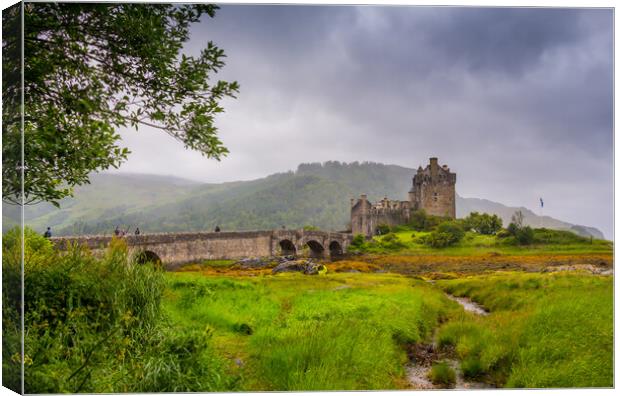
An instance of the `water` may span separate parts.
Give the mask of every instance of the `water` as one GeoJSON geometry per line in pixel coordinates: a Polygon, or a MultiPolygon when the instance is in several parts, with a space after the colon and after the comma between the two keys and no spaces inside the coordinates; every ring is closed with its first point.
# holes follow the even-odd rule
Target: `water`
{"type": "MultiPolygon", "coordinates": [[[[456,382],[453,389],[479,389],[492,388],[493,386],[485,383],[465,380],[458,361],[455,359],[442,356],[437,347],[436,340],[430,345],[415,345],[410,352],[410,357],[412,362],[407,368],[407,377],[413,389],[440,389],[440,386],[436,386],[430,381],[428,376],[432,367],[433,363],[443,360],[451,366],[456,374],[456,382]]],[[[483,316],[489,313],[481,306],[468,298],[462,297],[456,297],[446,293],[448,298],[459,303],[465,310],[474,314],[483,316]]]]}
{"type": "Polygon", "coordinates": [[[464,297],[457,297],[446,293],[446,295],[449,299],[457,302],[463,307],[465,311],[471,312],[475,314],[485,316],[489,313],[480,305],[468,298],[464,297]]]}

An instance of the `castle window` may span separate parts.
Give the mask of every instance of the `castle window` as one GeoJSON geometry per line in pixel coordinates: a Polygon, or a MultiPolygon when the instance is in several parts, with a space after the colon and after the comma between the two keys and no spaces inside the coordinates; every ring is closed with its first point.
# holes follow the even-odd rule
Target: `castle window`
{"type": "Polygon", "coordinates": [[[439,193],[435,192],[433,194],[433,200],[436,201],[438,200],[438,194],[439,193]]]}

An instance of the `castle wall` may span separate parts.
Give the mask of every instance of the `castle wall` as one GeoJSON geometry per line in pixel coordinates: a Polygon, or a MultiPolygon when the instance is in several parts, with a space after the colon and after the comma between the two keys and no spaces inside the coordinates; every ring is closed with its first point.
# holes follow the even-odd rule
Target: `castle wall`
{"type": "Polygon", "coordinates": [[[370,203],[365,195],[362,195],[358,202],[352,201],[351,216],[351,227],[353,235],[360,234],[368,236],[374,235],[379,225],[386,225],[393,226],[408,223],[410,216],[410,201],[390,201],[387,198],[374,204],[370,203]]]}
{"type": "Polygon", "coordinates": [[[373,235],[373,232],[371,214],[372,205],[370,203],[367,199],[365,195],[361,195],[363,196],[352,206],[351,211],[351,229],[353,235],[359,234],[368,235],[373,235]]]}
{"type": "Polygon", "coordinates": [[[456,217],[454,186],[440,183],[425,186],[420,195],[421,204],[421,208],[424,209],[427,214],[439,216],[447,216],[452,218],[456,217]]]}
{"type": "Polygon", "coordinates": [[[412,180],[412,188],[409,192],[409,201],[391,201],[386,198],[374,204],[368,201],[366,195],[362,195],[357,201],[351,199],[351,228],[353,234],[362,234],[368,236],[374,235],[378,225],[385,224],[391,226],[406,224],[410,219],[410,211],[423,209],[428,214],[456,218],[456,196],[455,192],[456,174],[451,172],[447,165],[439,166],[437,158],[433,157],[425,168],[420,167],[412,180]]]}

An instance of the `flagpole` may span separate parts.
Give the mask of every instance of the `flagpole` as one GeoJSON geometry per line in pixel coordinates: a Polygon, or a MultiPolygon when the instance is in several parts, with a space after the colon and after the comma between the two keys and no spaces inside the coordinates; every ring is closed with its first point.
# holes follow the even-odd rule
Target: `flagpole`
{"type": "Polygon", "coordinates": [[[540,202],[540,207],[541,207],[540,211],[541,215],[541,228],[544,228],[544,202],[542,198],[539,198],[540,202]]]}

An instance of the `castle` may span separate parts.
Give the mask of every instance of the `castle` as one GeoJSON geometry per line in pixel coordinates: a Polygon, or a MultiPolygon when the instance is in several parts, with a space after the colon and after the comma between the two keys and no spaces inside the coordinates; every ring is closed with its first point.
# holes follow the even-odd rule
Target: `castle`
{"type": "Polygon", "coordinates": [[[411,212],[417,210],[424,210],[427,214],[456,218],[455,193],[456,173],[451,173],[447,165],[439,166],[437,158],[433,157],[424,169],[420,166],[413,178],[408,201],[396,201],[390,200],[386,197],[382,200],[373,204],[367,198],[367,194],[362,194],[358,200],[351,199],[351,229],[353,234],[362,234],[368,237],[376,234],[377,227],[384,224],[391,226],[408,223],[410,219],[411,212]]]}

